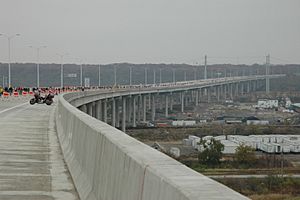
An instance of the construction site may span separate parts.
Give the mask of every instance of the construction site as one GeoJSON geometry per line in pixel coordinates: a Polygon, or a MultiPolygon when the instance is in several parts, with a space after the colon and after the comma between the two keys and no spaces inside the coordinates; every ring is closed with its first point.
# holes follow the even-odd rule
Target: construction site
{"type": "MultiPolygon", "coordinates": [[[[169,117],[165,118],[163,110],[157,110],[157,120],[145,123],[137,127],[128,130],[128,134],[160,151],[165,153],[199,172],[209,176],[245,194],[254,199],[264,199],[265,197],[253,197],[251,192],[245,192],[243,188],[237,189],[234,181],[230,179],[237,179],[240,181],[247,182],[249,178],[264,179],[270,176],[290,176],[294,178],[298,177],[300,173],[300,115],[297,109],[297,102],[300,102],[300,95],[296,92],[272,92],[267,96],[261,92],[256,92],[239,97],[235,100],[225,100],[218,102],[212,98],[212,102],[208,103],[204,101],[198,105],[185,106],[185,113],[180,112],[180,105],[174,104],[173,112],[169,112],[169,117]],[[221,165],[211,169],[200,164],[198,160],[199,153],[203,150],[203,142],[208,143],[213,139],[219,141],[224,145],[222,160],[221,165]],[[240,145],[245,145],[251,147],[255,154],[255,160],[251,166],[245,168],[238,165],[234,164],[236,150],[240,145]]],[[[253,194],[258,194],[256,190],[253,194]]]]}

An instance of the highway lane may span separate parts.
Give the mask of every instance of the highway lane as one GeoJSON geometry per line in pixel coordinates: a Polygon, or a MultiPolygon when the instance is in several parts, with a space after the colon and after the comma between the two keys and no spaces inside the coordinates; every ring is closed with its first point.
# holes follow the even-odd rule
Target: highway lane
{"type": "Polygon", "coordinates": [[[6,200],[10,199],[17,200],[35,200],[39,199],[52,200],[74,200],[79,199],[63,158],[55,129],[54,117],[55,109],[55,105],[49,106],[42,104],[33,106],[28,103],[18,102],[11,102],[6,104],[2,100],[0,114],[0,200],[6,200]]]}

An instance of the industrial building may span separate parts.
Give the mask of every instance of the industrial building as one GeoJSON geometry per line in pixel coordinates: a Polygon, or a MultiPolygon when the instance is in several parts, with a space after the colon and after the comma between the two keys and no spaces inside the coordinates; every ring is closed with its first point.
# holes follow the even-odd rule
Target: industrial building
{"type": "MultiPolygon", "coordinates": [[[[269,153],[300,153],[300,135],[251,135],[247,136],[237,135],[222,135],[218,136],[206,136],[202,138],[202,140],[207,141],[207,145],[213,139],[221,142],[224,146],[223,154],[234,154],[238,146],[243,145],[249,146],[258,151],[269,153]]],[[[199,151],[203,151],[204,147],[198,143],[201,141],[200,137],[190,135],[188,138],[183,140],[183,145],[191,146],[199,151]]]]}

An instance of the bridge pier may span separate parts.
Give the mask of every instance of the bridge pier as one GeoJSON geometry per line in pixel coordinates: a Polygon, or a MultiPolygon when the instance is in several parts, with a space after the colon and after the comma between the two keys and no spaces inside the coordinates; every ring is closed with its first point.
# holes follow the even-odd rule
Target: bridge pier
{"type": "Polygon", "coordinates": [[[133,120],[132,118],[133,123],[133,127],[136,127],[136,98],[135,94],[132,98],[132,102],[133,112],[133,120]]]}
{"type": "Polygon", "coordinates": [[[199,104],[199,92],[197,89],[195,92],[195,105],[198,106],[199,104]]]}
{"type": "Polygon", "coordinates": [[[124,96],[122,99],[122,131],[125,132],[126,130],[126,99],[124,96]]]}
{"type": "Polygon", "coordinates": [[[168,103],[169,99],[167,93],[165,96],[165,116],[167,119],[168,115],[168,103]]]}
{"type": "Polygon", "coordinates": [[[88,103],[87,106],[87,114],[91,116],[92,116],[92,109],[93,111],[92,103],[88,103]]]}
{"type": "Polygon", "coordinates": [[[185,97],[184,92],[182,92],[180,93],[181,99],[181,111],[183,114],[184,110],[184,100],[185,98],[184,99],[184,95],[185,97]]]}
{"type": "Polygon", "coordinates": [[[137,101],[137,122],[140,123],[141,121],[141,107],[142,97],[143,96],[139,95],[136,97],[138,98],[137,101]]]}
{"type": "Polygon", "coordinates": [[[107,122],[107,99],[104,99],[103,104],[103,110],[102,108],[103,112],[103,120],[106,124],[107,122]]]}
{"type": "Polygon", "coordinates": [[[101,113],[101,100],[99,100],[95,102],[95,118],[99,120],[102,120],[100,119],[101,113]]]}
{"type": "Polygon", "coordinates": [[[153,123],[155,120],[156,109],[156,105],[154,104],[156,104],[155,99],[155,94],[151,95],[152,97],[152,104],[151,115],[151,119],[153,123]]]}
{"type": "Polygon", "coordinates": [[[116,125],[116,104],[114,96],[112,99],[111,106],[112,107],[111,112],[112,117],[111,124],[114,128],[116,125]]]}
{"type": "Polygon", "coordinates": [[[143,114],[143,120],[145,123],[146,119],[146,115],[147,109],[146,108],[147,100],[145,95],[142,96],[143,101],[142,99],[143,114]]]}
{"type": "Polygon", "coordinates": [[[116,98],[115,101],[115,105],[116,103],[115,108],[116,122],[115,126],[119,128],[120,126],[120,114],[119,109],[120,105],[119,107],[119,102],[121,98],[116,98]]]}

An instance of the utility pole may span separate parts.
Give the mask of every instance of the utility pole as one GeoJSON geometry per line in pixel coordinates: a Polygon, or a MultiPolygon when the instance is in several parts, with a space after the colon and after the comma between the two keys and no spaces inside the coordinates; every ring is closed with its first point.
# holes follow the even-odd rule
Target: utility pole
{"type": "Polygon", "coordinates": [[[177,82],[176,81],[176,77],[174,76],[176,76],[174,67],[172,70],[173,79],[173,83],[177,82]]]}
{"type": "Polygon", "coordinates": [[[98,70],[98,85],[100,88],[101,84],[101,66],[99,63],[98,70]]]}
{"type": "Polygon", "coordinates": [[[117,84],[117,70],[115,64],[114,66],[114,86],[118,85],[117,84]]]}
{"type": "Polygon", "coordinates": [[[156,71],[157,70],[153,69],[153,84],[156,84],[156,71]]]}
{"type": "Polygon", "coordinates": [[[147,68],[144,68],[144,82],[146,86],[147,84],[147,68]]]}
{"type": "Polygon", "coordinates": [[[7,38],[8,42],[8,87],[11,87],[11,40],[15,37],[20,36],[20,34],[9,35],[1,34],[0,32],[0,36],[2,36],[6,38],[7,38]]]}
{"type": "Polygon", "coordinates": [[[129,71],[129,84],[131,87],[132,83],[132,66],[130,66],[129,71]]]}
{"type": "Polygon", "coordinates": [[[161,85],[162,81],[162,69],[160,67],[159,72],[159,82],[161,85]]]}
{"type": "Polygon", "coordinates": [[[207,79],[207,55],[205,55],[204,69],[204,79],[207,79]]]}
{"type": "Polygon", "coordinates": [[[64,84],[64,73],[63,64],[63,60],[64,56],[69,55],[66,53],[64,54],[56,54],[60,56],[61,60],[61,64],[60,68],[61,74],[61,88],[63,88],[64,84]]]}
{"type": "Polygon", "coordinates": [[[266,58],[266,93],[269,94],[270,90],[270,80],[269,76],[270,70],[270,55],[267,55],[266,58]]]}
{"type": "Polygon", "coordinates": [[[40,52],[41,48],[45,48],[48,46],[40,46],[36,47],[32,46],[28,46],[31,48],[36,50],[37,52],[37,65],[36,63],[37,67],[37,88],[41,87],[40,86],[40,69],[39,71],[40,64],[40,60],[39,62],[40,58],[40,52]]]}
{"type": "Polygon", "coordinates": [[[83,84],[83,79],[82,81],[83,77],[83,64],[81,60],[80,67],[80,85],[82,88],[83,84]]]}

